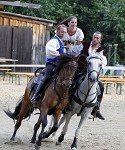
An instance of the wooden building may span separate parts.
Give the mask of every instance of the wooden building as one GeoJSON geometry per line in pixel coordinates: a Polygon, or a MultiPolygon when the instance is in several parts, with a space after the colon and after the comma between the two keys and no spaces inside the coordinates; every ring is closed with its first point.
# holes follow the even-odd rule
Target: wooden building
{"type": "MultiPolygon", "coordinates": [[[[14,59],[18,59],[18,64],[44,64],[45,62],[45,46],[46,42],[50,39],[50,30],[53,25],[54,21],[45,19],[17,14],[8,12],[0,11],[0,57],[2,57],[14,59]]],[[[19,70],[20,71],[18,67],[17,70],[19,70]]]]}

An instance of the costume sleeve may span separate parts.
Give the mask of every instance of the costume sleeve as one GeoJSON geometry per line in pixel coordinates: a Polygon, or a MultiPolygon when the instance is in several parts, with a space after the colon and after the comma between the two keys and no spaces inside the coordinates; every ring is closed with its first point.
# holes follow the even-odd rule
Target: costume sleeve
{"type": "Polygon", "coordinates": [[[107,59],[104,53],[104,50],[101,50],[103,51],[99,52],[102,58],[102,67],[106,66],[107,64],[107,59]]]}
{"type": "Polygon", "coordinates": [[[79,28],[77,28],[77,39],[75,40],[79,41],[83,41],[84,37],[84,35],[83,31],[79,28]]]}
{"type": "Polygon", "coordinates": [[[69,52],[68,53],[72,55],[77,56],[82,52],[80,51],[84,48],[83,47],[82,43],[78,45],[72,45],[74,46],[70,45],[69,48],[69,52]]]}
{"type": "Polygon", "coordinates": [[[59,43],[57,39],[52,39],[49,41],[48,42],[46,45],[46,57],[49,58],[54,58],[60,55],[59,52],[60,51],[57,51],[60,47],[59,43]]]}

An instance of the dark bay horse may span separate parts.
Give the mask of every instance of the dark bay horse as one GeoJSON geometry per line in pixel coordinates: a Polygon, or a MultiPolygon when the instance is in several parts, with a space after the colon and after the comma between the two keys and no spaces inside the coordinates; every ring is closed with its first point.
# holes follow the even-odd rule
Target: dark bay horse
{"type": "MultiPolygon", "coordinates": [[[[54,123],[52,129],[51,128],[51,133],[55,132],[58,128],[58,123],[61,116],[62,112],[66,106],[68,102],[69,96],[69,90],[71,85],[73,81],[74,76],[77,68],[77,63],[76,59],[72,56],[67,54],[64,54],[58,57],[58,64],[56,69],[57,75],[58,76],[55,76],[49,85],[46,89],[43,96],[41,96],[41,102],[40,102],[35,106],[40,110],[40,114],[37,122],[34,127],[34,131],[33,136],[31,140],[31,143],[35,144],[35,141],[36,143],[35,147],[37,150],[41,146],[41,142],[43,135],[44,130],[47,124],[47,116],[48,114],[53,115],[54,119],[54,123]],[[42,122],[42,128],[37,141],[36,141],[36,137],[37,131],[39,128],[41,124],[42,122]]],[[[13,113],[8,109],[9,110],[4,110],[7,115],[8,116],[14,120],[17,120],[15,125],[14,132],[11,138],[11,140],[15,141],[14,140],[16,135],[16,133],[18,129],[21,125],[22,120],[30,116],[31,114],[34,110],[34,108],[31,102],[31,100],[33,93],[33,88],[31,88],[33,84],[36,79],[36,77],[33,77],[29,82],[26,87],[25,92],[23,96],[17,104],[13,113]]]]}

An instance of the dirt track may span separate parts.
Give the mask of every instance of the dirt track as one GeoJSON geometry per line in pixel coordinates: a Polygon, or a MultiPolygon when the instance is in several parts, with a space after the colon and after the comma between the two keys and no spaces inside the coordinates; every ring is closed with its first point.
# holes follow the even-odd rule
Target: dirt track
{"type": "MultiPolygon", "coordinates": [[[[101,106],[101,110],[106,119],[105,121],[102,121],[96,118],[94,122],[90,119],[87,120],[82,130],[81,134],[79,138],[78,147],[79,150],[125,150],[125,94],[120,95],[116,95],[115,92],[110,95],[104,95],[103,101],[101,106]]],[[[23,95],[26,85],[26,79],[21,81],[21,85],[11,84],[13,83],[8,83],[8,80],[3,82],[1,78],[0,79],[0,88],[1,92],[0,97],[0,119],[1,117],[0,126],[0,150],[33,150],[31,149],[33,148],[29,147],[34,125],[36,121],[37,117],[37,116],[32,115],[30,119],[31,120],[26,121],[28,120],[23,121],[21,126],[17,133],[16,140],[18,140],[14,143],[10,143],[9,140],[12,135],[14,126],[13,120],[7,117],[3,111],[3,109],[8,107],[8,105],[13,112],[13,110],[19,97],[23,95]]],[[[68,131],[64,141],[61,146],[56,146],[55,143],[59,134],[60,134],[61,128],[59,130],[53,142],[51,138],[50,138],[46,141],[42,142],[42,145],[41,149],[44,150],[52,150],[50,149],[59,150],[69,150],[71,145],[75,130],[77,126],[79,118],[76,116],[74,116],[71,121],[69,126],[69,130],[68,131]]],[[[122,93],[125,93],[125,87],[124,90],[122,93]]]]}

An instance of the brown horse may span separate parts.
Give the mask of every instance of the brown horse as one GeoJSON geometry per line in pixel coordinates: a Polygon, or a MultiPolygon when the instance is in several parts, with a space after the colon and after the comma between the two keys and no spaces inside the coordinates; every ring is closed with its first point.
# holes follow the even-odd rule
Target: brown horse
{"type": "MultiPolygon", "coordinates": [[[[58,129],[58,122],[61,116],[62,112],[66,106],[68,102],[69,94],[69,89],[71,85],[72,84],[76,69],[77,69],[77,63],[76,59],[72,56],[67,54],[59,56],[58,61],[59,62],[56,69],[57,74],[50,83],[46,89],[43,96],[40,97],[41,101],[37,104],[36,109],[37,107],[40,111],[39,119],[38,120],[34,127],[34,131],[33,136],[31,140],[31,143],[35,144],[35,141],[36,143],[35,148],[39,150],[39,146],[41,146],[41,141],[43,136],[44,130],[47,124],[47,115],[53,115],[54,119],[54,123],[52,128],[50,134],[54,132],[58,129]],[[42,127],[41,132],[38,137],[38,141],[36,142],[36,137],[37,131],[39,128],[41,124],[42,122],[42,127]]],[[[29,82],[26,87],[25,92],[23,96],[17,104],[13,113],[8,109],[9,110],[4,110],[7,115],[14,120],[17,120],[15,125],[14,132],[11,138],[11,140],[14,140],[16,133],[21,124],[22,120],[30,116],[34,109],[33,104],[32,106],[31,100],[33,93],[34,86],[34,81],[36,81],[36,77],[33,77],[29,82]]]]}

